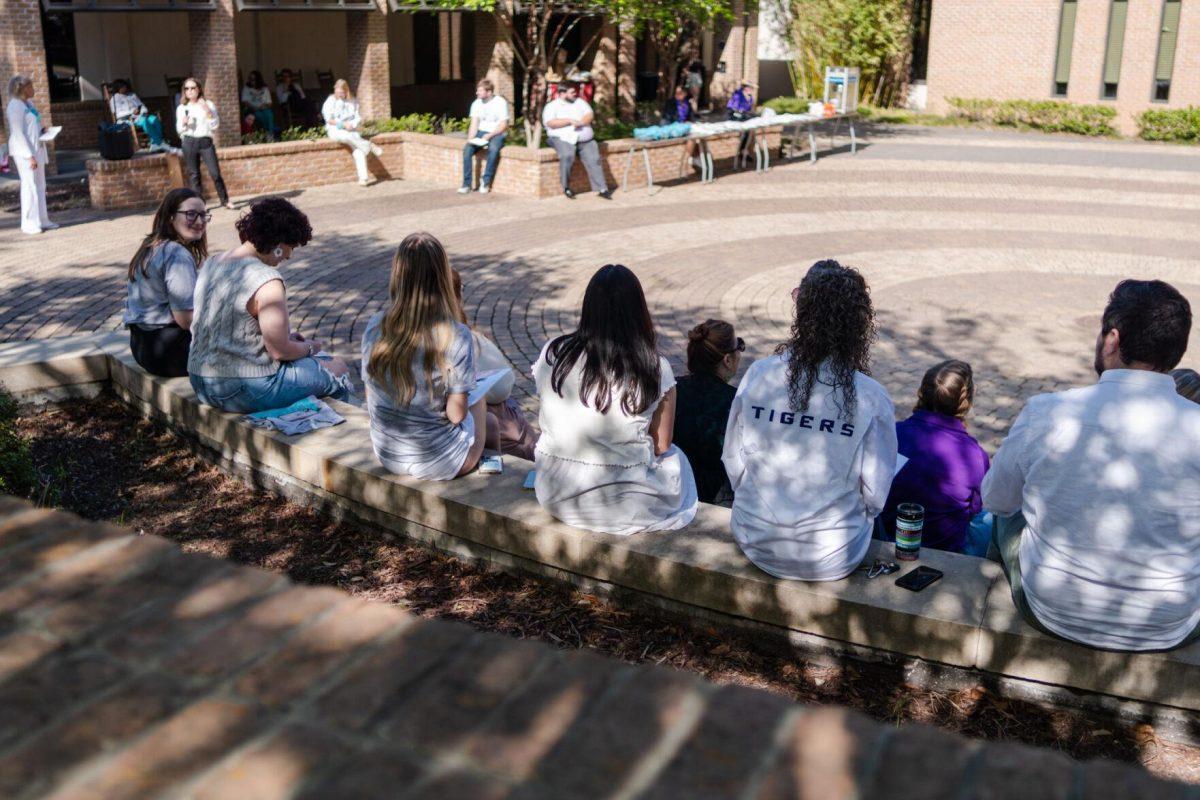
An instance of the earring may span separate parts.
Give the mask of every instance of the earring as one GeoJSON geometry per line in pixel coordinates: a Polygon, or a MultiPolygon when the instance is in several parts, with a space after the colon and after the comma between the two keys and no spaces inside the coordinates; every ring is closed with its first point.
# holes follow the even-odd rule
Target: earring
{"type": "Polygon", "coordinates": [[[282,247],[276,247],[272,252],[273,257],[279,259],[283,257],[284,253],[282,247]]]}

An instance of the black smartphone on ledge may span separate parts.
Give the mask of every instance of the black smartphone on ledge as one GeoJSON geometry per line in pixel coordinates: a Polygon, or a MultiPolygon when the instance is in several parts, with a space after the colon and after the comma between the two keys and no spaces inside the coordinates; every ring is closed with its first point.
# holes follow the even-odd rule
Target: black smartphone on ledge
{"type": "Polygon", "coordinates": [[[896,586],[915,592],[919,592],[943,577],[943,572],[934,568],[926,566],[920,566],[896,580],[896,586]]]}

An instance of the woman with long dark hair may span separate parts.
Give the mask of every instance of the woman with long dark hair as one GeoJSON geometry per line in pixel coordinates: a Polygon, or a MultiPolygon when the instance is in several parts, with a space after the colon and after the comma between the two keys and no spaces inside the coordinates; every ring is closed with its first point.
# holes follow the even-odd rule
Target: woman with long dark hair
{"type": "Polygon", "coordinates": [[[536,449],[536,495],[543,508],[569,525],[596,531],[620,534],[683,528],[694,518],[698,501],[693,473],[686,457],[672,442],[675,402],[675,380],[668,362],[657,352],[655,331],[640,283],[631,271],[622,265],[606,265],[593,276],[586,290],[578,329],[547,343],[532,370],[540,400],[540,435],[536,449]]]}
{"type": "Polygon", "coordinates": [[[194,291],[198,266],[207,256],[206,230],[210,216],[201,197],[190,188],[176,188],[167,193],[156,212],[150,233],[144,237],[128,268],[124,322],[130,333],[130,346],[133,357],[148,373],[164,377],[181,377],[187,375],[187,364],[190,346],[194,291]]]}
{"type": "Polygon", "coordinates": [[[440,241],[429,233],[414,233],[402,240],[393,258],[387,307],[369,319],[362,341],[362,376],[366,387],[373,448],[382,465],[392,472],[427,480],[449,480],[474,470],[481,458],[487,437],[497,449],[496,423],[486,411],[484,398],[469,406],[469,394],[476,382],[476,358],[470,329],[462,321],[448,257],[440,241]]]}
{"type": "Polygon", "coordinates": [[[893,405],[886,390],[869,376],[869,350],[875,334],[874,312],[867,284],[857,271],[831,260],[817,262],[794,291],[794,320],[789,341],[781,345],[774,356],[754,363],[742,379],[730,413],[723,458],[735,494],[731,524],[737,542],[747,557],[764,571],[781,578],[805,580],[839,580],[853,572],[866,554],[875,518],[885,506],[895,467],[897,447],[893,405]]]}
{"type": "Polygon", "coordinates": [[[244,413],[283,408],[309,396],[343,399],[349,394],[348,366],[339,358],[325,354],[323,344],[292,331],[283,276],[278,269],[299,248],[310,242],[313,231],[306,215],[283,197],[269,197],[257,201],[235,223],[241,245],[206,259],[196,285],[192,343],[188,363],[191,384],[200,402],[226,411],[244,413]]]}
{"type": "Polygon", "coordinates": [[[674,440],[687,457],[694,471],[700,501],[729,506],[734,496],[721,458],[729,414],[736,391],[729,381],[737,374],[745,344],[729,322],[711,319],[691,329],[686,350],[688,374],[679,379],[677,385],[678,398],[674,426],[674,440]]]}

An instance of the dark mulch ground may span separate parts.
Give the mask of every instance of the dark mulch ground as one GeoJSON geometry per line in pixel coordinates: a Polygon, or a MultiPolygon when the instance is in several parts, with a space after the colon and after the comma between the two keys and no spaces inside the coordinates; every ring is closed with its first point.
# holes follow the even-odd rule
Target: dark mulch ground
{"type": "MultiPolygon", "coordinates": [[[[90,196],[86,179],[81,178],[78,180],[49,182],[46,188],[47,207],[50,212],[54,212],[77,208],[90,207],[90,196]]],[[[19,184],[15,181],[8,185],[0,186],[0,210],[12,213],[20,213],[19,184]]]]}
{"type": "Polygon", "coordinates": [[[335,522],[313,510],[247,487],[194,454],[182,440],[108,396],[92,401],[73,402],[22,417],[18,427],[31,441],[45,500],[91,518],[113,520],[137,530],[173,539],[190,551],[203,552],[283,572],[303,583],[333,585],[372,599],[396,603],[421,616],[453,619],[516,637],[541,640],[565,648],[589,647],[633,663],[659,663],[699,673],[712,681],[762,687],[802,702],[851,706],[883,722],[923,722],[978,738],[1015,741],[1055,748],[1077,758],[1106,758],[1138,763],[1161,776],[1200,783],[1200,749],[1161,741],[1149,725],[1129,726],[1110,719],[1001,698],[981,686],[967,690],[932,691],[907,685],[896,668],[848,661],[836,666],[816,665],[746,634],[729,632],[640,609],[627,608],[554,583],[482,568],[364,526],[335,522]]]}

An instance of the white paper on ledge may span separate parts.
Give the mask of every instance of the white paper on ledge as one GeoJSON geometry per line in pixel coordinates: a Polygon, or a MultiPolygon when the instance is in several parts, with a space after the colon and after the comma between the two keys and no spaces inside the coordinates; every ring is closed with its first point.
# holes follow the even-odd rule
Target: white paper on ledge
{"type": "Polygon", "coordinates": [[[53,141],[62,130],[62,126],[53,126],[49,128],[39,136],[39,141],[46,142],[53,141]]]}
{"type": "Polygon", "coordinates": [[[499,369],[477,373],[475,386],[468,394],[468,407],[475,404],[485,397],[490,390],[502,379],[511,374],[511,369],[506,367],[499,369]]]}

